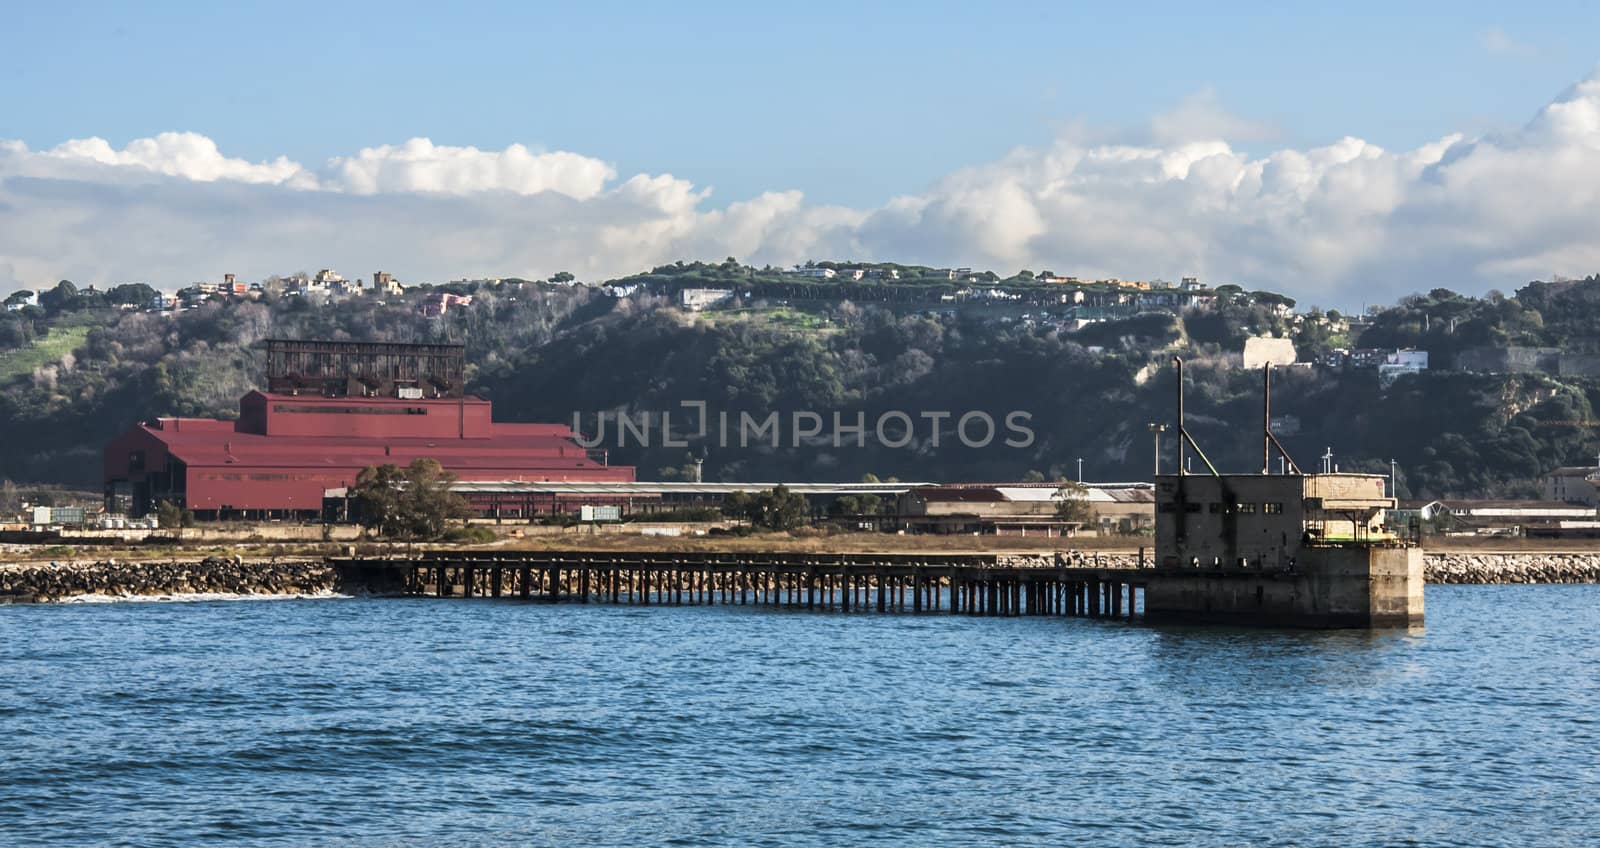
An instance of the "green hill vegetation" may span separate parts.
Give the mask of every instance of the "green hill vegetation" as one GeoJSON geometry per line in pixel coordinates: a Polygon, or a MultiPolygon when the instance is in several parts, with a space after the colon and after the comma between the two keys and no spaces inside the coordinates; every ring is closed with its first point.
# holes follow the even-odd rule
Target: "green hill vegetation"
{"type": "Polygon", "coordinates": [[[680,446],[648,446],[607,444],[613,462],[639,465],[642,478],[679,474],[690,454],[703,458],[705,480],[855,480],[867,472],[919,480],[1001,480],[1074,478],[1079,457],[1090,480],[1148,479],[1151,466],[1150,422],[1171,421],[1174,353],[1188,359],[1190,428],[1219,466],[1243,471],[1259,467],[1260,374],[1237,367],[1244,339],[1263,334],[1290,337],[1307,363],[1339,348],[1427,348],[1435,369],[1382,385],[1373,368],[1290,367],[1274,379],[1279,436],[1306,469],[1330,446],[1341,469],[1387,473],[1391,457],[1399,463],[1403,496],[1492,496],[1532,494],[1539,474],[1558,465],[1592,462],[1599,445],[1600,379],[1539,373],[1477,374],[1451,370],[1457,356],[1474,347],[1519,345],[1593,355],[1600,340],[1600,279],[1531,284],[1511,296],[1466,297],[1440,288],[1359,317],[1317,311],[1291,316],[1281,295],[1220,286],[1214,308],[1181,313],[1128,311],[1079,327],[1059,285],[1020,275],[957,282],[919,266],[871,266],[900,271],[900,279],[808,280],[732,262],[678,263],[597,286],[521,281],[442,287],[475,297],[438,319],[419,315],[421,289],[382,302],[363,296],[325,305],[292,295],[214,302],[173,314],[120,310],[104,293],[44,292],[38,305],[0,315],[0,479],[96,487],[104,442],[135,422],[163,415],[234,415],[238,397],[261,380],[264,339],[276,337],[462,342],[468,346],[470,390],[494,399],[499,419],[572,422],[575,411],[592,433],[599,413],[672,412],[680,434],[696,423],[680,402],[705,401],[714,432],[680,446]],[[790,416],[803,411],[867,422],[866,444],[793,443],[785,422],[781,444],[720,445],[714,430],[717,413],[790,416]],[[1036,437],[1026,446],[968,447],[954,437],[954,417],[983,410],[998,422],[1018,410],[1036,437]],[[893,412],[950,412],[937,447],[925,423],[905,448],[879,444],[871,424],[893,412]],[[724,304],[694,314],[674,306],[685,288],[723,288],[734,293],[724,304]],[[982,301],[970,293],[987,286],[1008,296],[982,301]]]}
{"type": "Polygon", "coordinates": [[[0,352],[0,384],[11,383],[15,378],[33,375],[35,370],[57,365],[85,342],[90,331],[90,326],[57,326],[44,335],[34,337],[20,346],[0,352]]]}

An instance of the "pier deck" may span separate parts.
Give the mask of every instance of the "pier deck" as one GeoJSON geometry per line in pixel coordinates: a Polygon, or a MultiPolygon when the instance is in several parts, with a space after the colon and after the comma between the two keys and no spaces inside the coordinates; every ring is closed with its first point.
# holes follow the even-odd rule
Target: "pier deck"
{"type": "Polygon", "coordinates": [[[1147,579],[1155,569],[1052,564],[1009,564],[996,554],[821,554],[799,553],[746,554],[579,552],[431,552],[412,559],[334,559],[335,566],[368,579],[385,576],[413,596],[522,599],[530,601],[640,605],[758,605],[815,610],[942,613],[993,616],[1075,616],[1101,618],[1132,618],[1140,613],[1147,579]]]}

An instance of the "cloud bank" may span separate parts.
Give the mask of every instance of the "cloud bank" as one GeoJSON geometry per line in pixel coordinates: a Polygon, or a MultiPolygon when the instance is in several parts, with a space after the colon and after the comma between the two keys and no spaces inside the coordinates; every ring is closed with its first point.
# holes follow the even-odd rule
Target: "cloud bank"
{"type": "Polygon", "coordinates": [[[47,285],[60,278],[103,284],[140,279],[167,288],[232,271],[249,280],[282,271],[331,266],[358,275],[382,268],[412,282],[490,275],[544,276],[562,269],[596,280],[683,258],[736,257],[757,264],[786,264],[811,258],[883,260],[1133,278],[1186,275],[1291,293],[1308,302],[1351,307],[1441,285],[1466,291],[1513,287],[1529,279],[1600,272],[1600,242],[1592,234],[1600,213],[1600,76],[1574,85],[1516,132],[1484,137],[1451,135],[1411,151],[1389,151],[1352,135],[1321,147],[1248,155],[1233,146],[1266,133],[1260,125],[1227,117],[1207,90],[1153,123],[1145,144],[1094,143],[1069,132],[1044,148],[1021,148],[996,161],[951,173],[924,190],[863,209],[813,204],[797,191],[777,190],[717,207],[706,190],[666,173],[620,176],[611,164],[579,153],[441,146],[423,138],[361,150],[312,167],[282,157],[258,163],[228,156],[206,136],[173,131],[117,147],[99,138],[72,140],[43,151],[0,139],[0,290],[47,285]]]}

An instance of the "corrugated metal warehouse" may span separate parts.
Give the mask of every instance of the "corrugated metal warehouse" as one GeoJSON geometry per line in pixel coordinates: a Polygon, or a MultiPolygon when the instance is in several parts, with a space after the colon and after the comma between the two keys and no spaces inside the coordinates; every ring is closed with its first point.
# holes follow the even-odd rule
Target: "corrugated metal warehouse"
{"type": "Polygon", "coordinates": [[[341,342],[272,341],[268,343],[268,391],[253,391],[241,398],[239,420],[163,418],[136,425],[108,445],[104,456],[107,509],[137,516],[150,512],[163,500],[194,511],[202,519],[304,517],[319,516],[325,489],[350,485],[364,467],[432,457],[462,480],[625,482],[635,480],[633,467],[607,465],[603,455],[583,449],[568,426],[556,424],[495,423],[489,401],[462,393],[464,350],[460,345],[412,345],[341,342]]]}

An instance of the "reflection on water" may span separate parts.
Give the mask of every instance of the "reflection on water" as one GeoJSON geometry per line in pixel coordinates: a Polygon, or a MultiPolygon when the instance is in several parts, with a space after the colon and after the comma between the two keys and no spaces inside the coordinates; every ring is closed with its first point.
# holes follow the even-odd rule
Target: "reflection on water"
{"type": "Polygon", "coordinates": [[[0,831],[7,845],[552,845],[723,844],[727,845],[970,844],[1597,844],[1596,706],[1600,706],[1600,586],[1443,587],[1429,587],[1426,631],[1287,632],[1029,618],[794,613],[750,608],[631,608],[424,600],[331,600],[0,607],[0,736],[0,831]]]}

